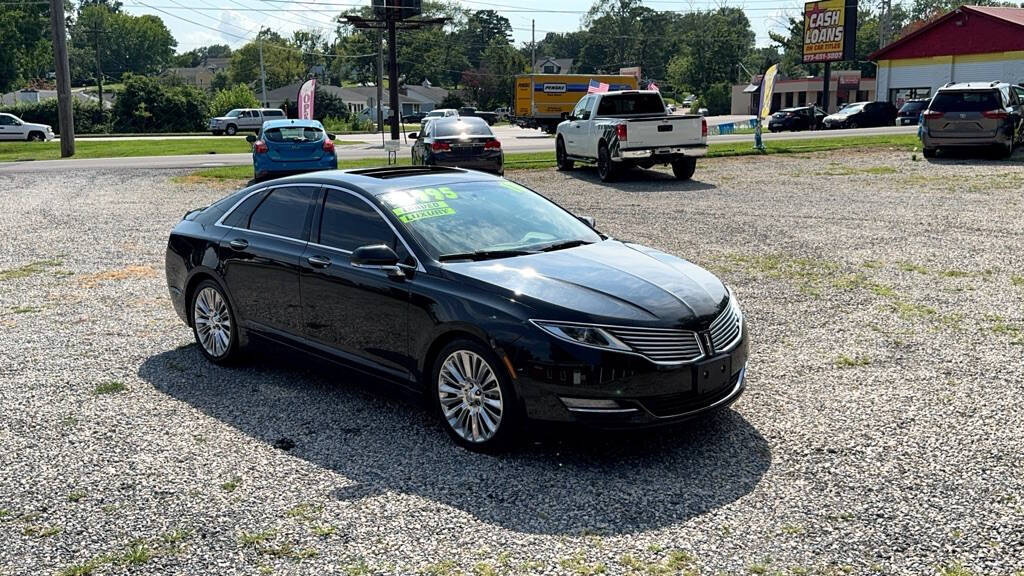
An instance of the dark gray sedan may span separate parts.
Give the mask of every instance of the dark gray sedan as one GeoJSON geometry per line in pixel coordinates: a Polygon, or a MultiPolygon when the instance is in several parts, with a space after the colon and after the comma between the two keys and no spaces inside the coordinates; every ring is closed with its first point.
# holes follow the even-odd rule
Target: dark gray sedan
{"type": "Polygon", "coordinates": [[[413,165],[446,166],[477,170],[503,175],[503,167],[504,159],[501,144],[485,121],[477,117],[447,117],[433,120],[425,125],[422,133],[410,133],[409,138],[415,140],[411,153],[413,165]]]}

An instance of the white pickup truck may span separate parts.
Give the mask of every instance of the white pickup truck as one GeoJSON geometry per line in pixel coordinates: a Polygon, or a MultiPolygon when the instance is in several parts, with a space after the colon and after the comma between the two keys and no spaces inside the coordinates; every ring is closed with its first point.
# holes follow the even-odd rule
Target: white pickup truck
{"type": "Polygon", "coordinates": [[[707,124],[703,116],[668,114],[659,91],[615,91],[589,94],[579,101],[569,118],[557,126],[556,155],[558,170],[571,170],[577,161],[597,164],[601,181],[613,181],[624,169],[634,166],[649,168],[657,164],[671,164],[675,176],[682,180],[690,179],[695,172],[696,158],[707,155],[707,124]]]}

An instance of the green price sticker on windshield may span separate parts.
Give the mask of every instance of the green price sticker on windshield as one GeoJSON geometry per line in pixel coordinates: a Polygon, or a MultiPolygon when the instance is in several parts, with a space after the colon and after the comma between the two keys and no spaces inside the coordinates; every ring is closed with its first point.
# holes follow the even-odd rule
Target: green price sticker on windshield
{"type": "Polygon", "coordinates": [[[445,201],[436,201],[397,207],[391,211],[398,217],[401,222],[406,223],[428,218],[455,214],[456,212],[445,201]]]}

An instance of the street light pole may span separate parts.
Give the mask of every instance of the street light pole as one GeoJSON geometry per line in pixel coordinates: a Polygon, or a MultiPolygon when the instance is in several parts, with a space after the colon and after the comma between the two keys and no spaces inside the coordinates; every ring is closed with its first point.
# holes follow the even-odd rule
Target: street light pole
{"type": "Polygon", "coordinates": [[[260,73],[262,97],[261,106],[264,107],[268,106],[265,77],[266,78],[263,55],[263,41],[261,37],[259,44],[259,51],[260,73]]]}

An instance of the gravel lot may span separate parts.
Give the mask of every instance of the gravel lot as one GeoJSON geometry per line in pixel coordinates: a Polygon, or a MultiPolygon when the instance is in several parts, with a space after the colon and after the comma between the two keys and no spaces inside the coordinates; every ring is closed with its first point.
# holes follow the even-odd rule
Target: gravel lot
{"type": "Polygon", "coordinates": [[[999,574],[1024,573],[1024,210],[1024,153],[1011,163],[969,158],[923,162],[905,153],[863,152],[701,161],[694,182],[679,183],[664,173],[638,173],[625,182],[602,187],[593,170],[512,172],[508,176],[542,191],[577,213],[595,216],[603,231],[677,253],[712,269],[736,289],[754,337],[747,392],[732,410],[690,426],[625,437],[566,433],[545,434],[514,453],[491,458],[456,449],[430,415],[383,384],[269,349],[250,365],[226,370],[205,363],[169,304],[162,272],[166,233],[188,208],[207,204],[225,191],[175,183],[168,172],[134,171],[0,175],[0,505],[0,574],[325,574],[999,574]]]}

